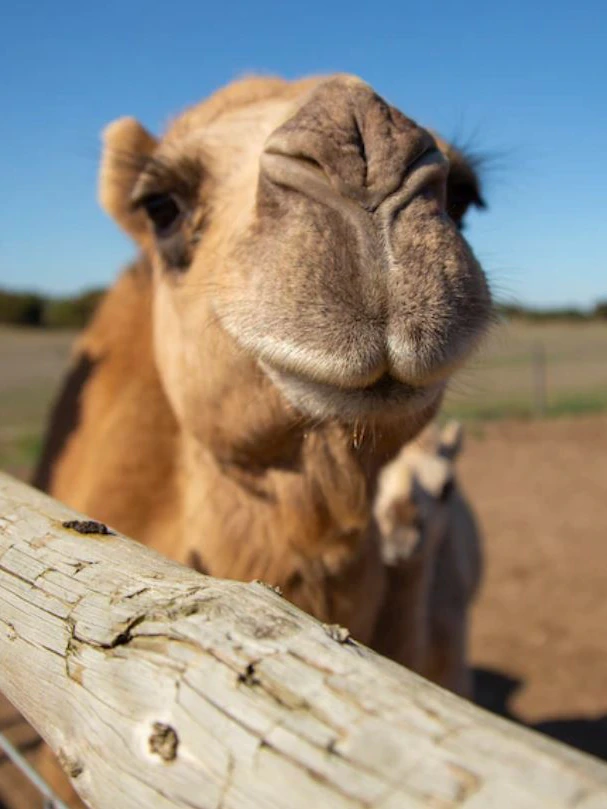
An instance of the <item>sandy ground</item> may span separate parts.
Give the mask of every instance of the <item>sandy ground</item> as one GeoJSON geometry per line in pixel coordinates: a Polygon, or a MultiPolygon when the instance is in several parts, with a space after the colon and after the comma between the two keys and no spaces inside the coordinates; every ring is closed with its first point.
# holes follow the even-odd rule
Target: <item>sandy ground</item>
{"type": "Polygon", "coordinates": [[[535,423],[505,422],[482,426],[480,436],[471,435],[461,461],[461,480],[479,515],[486,541],[486,570],[482,592],[474,612],[472,630],[472,658],[479,671],[477,700],[490,708],[526,721],[542,730],[607,759],[607,414],[535,423]]]}
{"type": "MultiPolygon", "coordinates": [[[[472,658],[477,671],[477,702],[607,759],[607,414],[597,416],[539,422],[499,422],[470,428],[460,467],[462,483],[479,516],[485,537],[486,565],[484,585],[472,619],[472,658]]],[[[29,809],[36,805],[32,796],[6,765],[0,766],[0,794],[13,809],[29,809]]],[[[11,732],[25,744],[32,743],[31,734],[23,724],[16,724],[11,732]]],[[[5,712],[4,724],[11,720],[5,712]]]]}

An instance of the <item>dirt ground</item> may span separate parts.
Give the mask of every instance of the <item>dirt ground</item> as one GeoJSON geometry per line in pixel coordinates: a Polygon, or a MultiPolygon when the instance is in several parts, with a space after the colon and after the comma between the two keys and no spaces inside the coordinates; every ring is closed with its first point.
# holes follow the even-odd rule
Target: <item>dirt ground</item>
{"type": "Polygon", "coordinates": [[[485,535],[486,551],[485,579],[472,623],[472,658],[477,672],[477,701],[498,712],[522,720],[558,738],[607,759],[607,414],[536,422],[500,422],[484,425],[469,435],[460,470],[462,483],[475,507],[485,535]]]}
{"type": "MultiPolygon", "coordinates": [[[[607,414],[535,422],[507,421],[470,426],[460,466],[461,482],[479,517],[485,538],[486,566],[484,584],[472,618],[472,660],[476,669],[477,701],[484,706],[607,760],[607,414]]],[[[39,804],[5,762],[0,768],[0,808],[3,798],[12,809],[28,809],[39,804]]],[[[21,723],[14,725],[11,733],[26,746],[34,741],[30,731],[21,723]]],[[[0,710],[0,724],[9,725],[12,717],[0,710]]]]}

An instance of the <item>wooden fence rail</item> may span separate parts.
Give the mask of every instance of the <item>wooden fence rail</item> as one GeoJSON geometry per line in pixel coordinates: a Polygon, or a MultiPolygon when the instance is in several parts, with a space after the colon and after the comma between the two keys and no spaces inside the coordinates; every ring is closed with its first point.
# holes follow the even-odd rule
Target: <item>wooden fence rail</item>
{"type": "Polygon", "coordinates": [[[353,642],[343,629],[324,626],[296,609],[265,585],[214,580],[173,563],[133,542],[86,521],[64,506],[18,482],[0,474],[0,688],[59,755],[79,791],[93,809],[260,809],[405,809],[425,807],[480,809],[529,809],[538,807],[607,808],[607,765],[491,715],[455,697],[353,642]]]}

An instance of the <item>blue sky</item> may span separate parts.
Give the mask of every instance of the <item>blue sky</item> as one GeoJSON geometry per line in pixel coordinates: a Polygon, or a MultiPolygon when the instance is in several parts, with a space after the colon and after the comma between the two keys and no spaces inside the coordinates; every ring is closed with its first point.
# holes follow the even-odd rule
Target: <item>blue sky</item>
{"type": "Polygon", "coordinates": [[[1,0],[0,177],[0,284],[62,293],[108,283],[135,250],[96,205],[96,175],[101,127],[117,116],[131,113],[156,132],[170,115],[244,72],[276,73],[288,77],[336,71],[358,73],[381,94],[419,122],[495,155],[486,170],[485,183],[490,211],[472,214],[467,236],[487,270],[498,296],[541,305],[589,305],[596,297],[607,297],[607,45],[607,4],[603,2],[419,2],[272,2],[268,0],[195,2],[122,0],[93,3],[69,0],[10,3],[1,0]]]}

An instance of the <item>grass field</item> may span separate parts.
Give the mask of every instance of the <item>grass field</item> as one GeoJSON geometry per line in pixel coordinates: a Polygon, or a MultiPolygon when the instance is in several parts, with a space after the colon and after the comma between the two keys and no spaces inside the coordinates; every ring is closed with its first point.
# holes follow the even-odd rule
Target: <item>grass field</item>
{"type": "Polygon", "coordinates": [[[30,329],[12,329],[0,327],[0,467],[20,476],[27,475],[37,456],[46,417],[60,380],[69,362],[69,352],[75,336],[73,332],[59,332],[30,329]]]}
{"type": "Polygon", "coordinates": [[[538,404],[534,366],[540,353],[545,360],[545,412],[547,416],[570,415],[607,410],[607,322],[567,323],[530,323],[515,321],[504,324],[495,330],[487,342],[483,351],[454,380],[445,408],[448,413],[463,419],[491,419],[507,417],[528,417],[534,415],[538,404]]]}
{"type": "MultiPolygon", "coordinates": [[[[528,417],[534,414],[534,382],[531,360],[539,345],[543,346],[546,358],[546,415],[560,415],[607,410],[607,323],[564,323],[532,324],[513,322],[496,328],[483,351],[454,381],[444,409],[449,414],[466,420],[493,419],[507,417],[528,417]]],[[[0,466],[22,476],[30,470],[38,451],[45,418],[69,359],[69,350],[76,334],[69,332],[0,328],[0,466]]]]}

